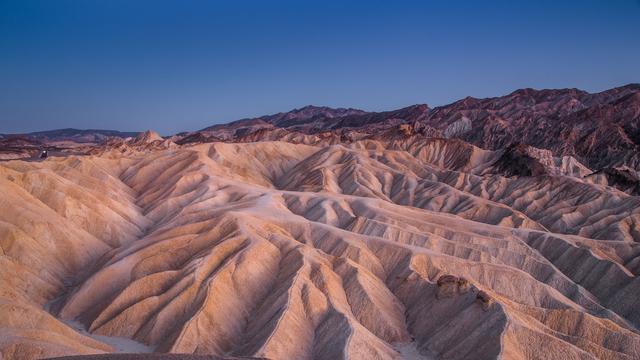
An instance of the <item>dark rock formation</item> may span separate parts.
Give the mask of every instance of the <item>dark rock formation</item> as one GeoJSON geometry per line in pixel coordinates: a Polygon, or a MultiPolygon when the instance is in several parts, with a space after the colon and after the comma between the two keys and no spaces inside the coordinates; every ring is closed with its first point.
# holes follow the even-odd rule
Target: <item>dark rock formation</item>
{"type": "Polygon", "coordinates": [[[627,167],[606,167],[589,176],[601,175],[605,178],[608,186],[614,187],[622,191],[633,195],[640,196],[640,177],[636,171],[627,167]]]}
{"type": "Polygon", "coordinates": [[[458,277],[451,275],[443,275],[437,280],[438,289],[436,295],[437,299],[450,298],[456,296],[458,292],[458,277]]]}
{"type": "Polygon", "coordinates": [[[489,294],[488,294],[484,291],[479,291],[476,297],[476,301],[480,303],[482,306],[483,310],[488,311],[492,306],[494,302],[494,301],[489,294]]]}

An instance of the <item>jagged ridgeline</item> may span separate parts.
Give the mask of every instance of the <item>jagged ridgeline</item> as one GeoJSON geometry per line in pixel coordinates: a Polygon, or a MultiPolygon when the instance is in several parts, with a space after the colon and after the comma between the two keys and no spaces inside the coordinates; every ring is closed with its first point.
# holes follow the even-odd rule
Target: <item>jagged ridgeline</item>
{"type": "Polygon", "coordinates": [[[522,90],[498,99],[465,99],[440,109],[417,106],[385,113],[310,107],[164,138],[151,132],[70,146],[67,139],[5,136],[14,151],[30,147],[22,160],[0,161],[0,359],[34,359],[67,355],[130,352],[210,354],[228,358],[309,359],[634,359],[640,358],[640,199],[638,192],[639,87],[629,86],[593,95],[576,90],[522,90]],[[45,160],[29,153],[57,140],[57,146],[45,160]]]}

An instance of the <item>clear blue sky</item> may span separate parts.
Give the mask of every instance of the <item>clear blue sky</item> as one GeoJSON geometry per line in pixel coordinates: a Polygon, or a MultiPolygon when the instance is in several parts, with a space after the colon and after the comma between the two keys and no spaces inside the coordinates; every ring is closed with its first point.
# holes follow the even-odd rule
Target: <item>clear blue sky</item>
{"type": "Polygon", "coordinates": [[[640,0],[376,1],[249,1],[23,0],[0,0],[0,132],[21,132],[68,127],[131,130],[154,129],[164,134],[197,129],[216,123],[287,110],[309,104],[383,111],[417,103],[442,105],[468,95],[482,97],[501,95],[523,87],[545,88],[574,87],[595,91],[640,81],[640,0]]]}

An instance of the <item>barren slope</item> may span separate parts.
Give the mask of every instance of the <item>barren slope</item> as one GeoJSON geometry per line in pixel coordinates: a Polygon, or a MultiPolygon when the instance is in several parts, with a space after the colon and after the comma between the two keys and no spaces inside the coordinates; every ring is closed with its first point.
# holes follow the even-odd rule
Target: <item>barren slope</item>
{"type": "Polygon", "coordinates": [[[290,359],[399,359],[411,352],[425,358],[516,359],[554,358],[573,359],[632,359],[640,357],[640,282],[637,276],[640,272],[640,198],[581,178],[581,164],[539,157],[555,174],[504,177],[498,161],[504,153],[482,150],[455,140],[418,141],[409,139],[392,142],[365,141],[333,146],[314,146],[277,142],[231,144],[217,143],[165,149],[155,140],[154,149],[141,153],[129,148],[80,157],[51,158],[43,162],[0,162],[0,262],[0,353],[4,359],[29,359],[53,356],[115,352],[125,339],[133,339],[149,351],[290,359]]]}

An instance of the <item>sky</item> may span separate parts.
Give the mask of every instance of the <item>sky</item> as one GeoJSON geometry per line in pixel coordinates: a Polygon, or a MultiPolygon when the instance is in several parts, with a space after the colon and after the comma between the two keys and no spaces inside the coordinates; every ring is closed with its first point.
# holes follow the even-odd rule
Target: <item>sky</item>
{"type": "Polygon", "coordinates": [[[481,1],[477,0],[367,1],[288,1],[46,0],[0,0],[0,133],[15,133],[71,127],[138,131],[152,129],[164,135],[200,129],[213,124],[289,110],[311,104],[338,107],[352,107],[372,111],[390,110],[418,103],[439,106],[467,96],[482,97],[505,95],[519,88],[560,88],[575,87],[593,92],[640,81],[640,0],[529,0],[481,1]]]}

